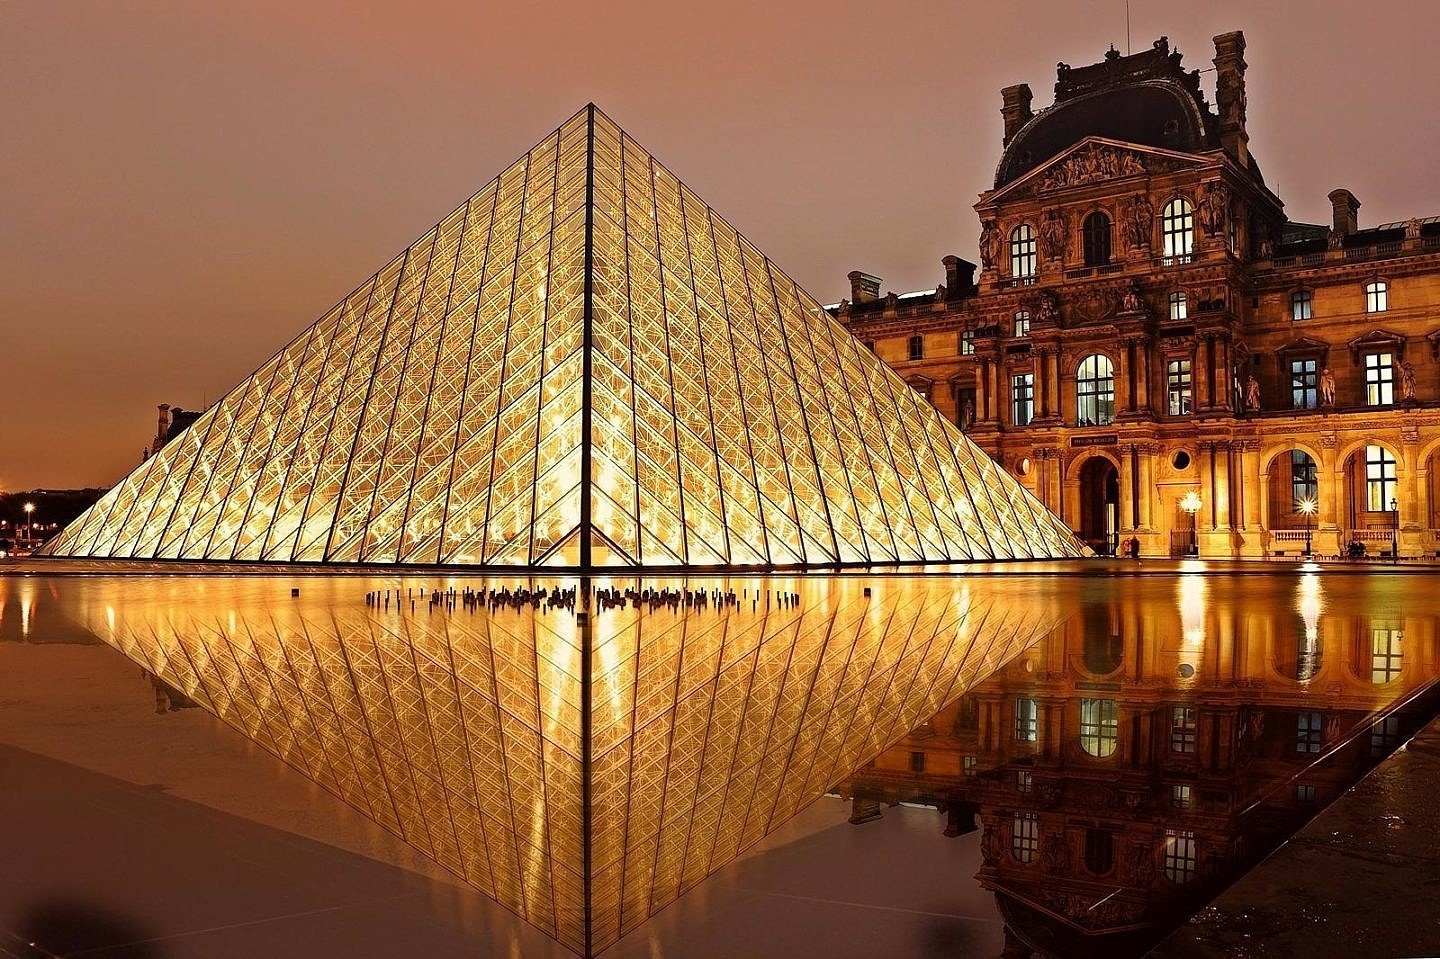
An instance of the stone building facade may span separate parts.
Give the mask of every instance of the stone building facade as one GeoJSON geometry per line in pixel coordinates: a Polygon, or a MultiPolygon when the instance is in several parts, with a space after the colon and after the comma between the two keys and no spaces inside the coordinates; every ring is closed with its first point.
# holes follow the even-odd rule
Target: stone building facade
{"type": "Polygon", "coordinates": [[[1102,554],[1137,543],[1142,555],[1223,558],[1343,554],[1435,556],[1440,540],[1440,216],[1360,229],[1357,198],[1343,188],[1331,192],[1331,224],[1291,222],[1251,154],[1246,124],[1245,39],[1238,31],[1215,38],[1215,104],[1164,38],[1134,56],[1110,52],[1097,65],[1058,68],[1054,104],[1035,114],[1028,85],[1003,90],[1004,140],[993,187],[979,198],[981,264],[946,256],[944,282],[931,292],[882,295],[880,278],[852,272],[851,295],[831,310],[1102,554]]]}
{"type": "Polygon", "coordinates": [[[1295,617],[1208,598],[1202,575],[1180,577],[1177,606],[1112,600],[1079,604],[1078,615],[883,753],[838,788],[857,824],[883,815],[887,804],[933,805],[944,813],[935,830],[951,837],[980,832],[978,882],[996,895],[1013,955],[1139,955],[1281,843],[1435,715],[1438,636],[1433,618],[1383,607],[1363,614],[1326,608],[1314,575],[1299,583],[1295,617]]]}

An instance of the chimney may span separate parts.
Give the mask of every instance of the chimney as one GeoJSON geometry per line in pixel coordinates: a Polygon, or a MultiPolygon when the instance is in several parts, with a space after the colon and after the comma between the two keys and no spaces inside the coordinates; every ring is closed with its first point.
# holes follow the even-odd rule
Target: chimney
{"type": "Polygon", "coordinates": [[[1247,66],[1243,56],[1247,44],[1242,31],[1217,35],[1214,40],[1216,54],[1213,60],[1216,71],[1216,106],[1219,117],[1219,131],[1222,148],[1243,166],[1248,166],[1248,134],[1246,130],[1246,93],[1244,76],[1247,66]]]}
{"type": "Polygon", "coordinates": [[[860,271],[853,271],[848,274],[851,288],[851,302],[856,303],[863,303],[878,300],[883,279],[860,271]]]}
{"type": "Polygon", "coordinates": [[[975,264],[953,255],[948,255],[942,259],[946,276],[945,285],[949,296],[954,297],[963,295],[967,291],[973,289],[975,285],[974,276],[977,268],[975,264]]]}
{"type": "Polygon", "coordinates": [[[1332,205],[1332,217],[1333,231],[1340,236],[1348,236],[1356,232],[1358,228],[1358,210],[1361,205],[1359,200],[1348,190],[1341,188],[1331,192],[1328,197],[1332,205]]]}
{"type": "Polygon", "coordinates": [[[1004,87],[1001,92],[1003,101],[1002,114],[1004,122],[1004,134],[1002,146],[1007,146],[1021,127],[1033,117],[1031,106],[1033,94],[1027,83],[1004,87]]]}

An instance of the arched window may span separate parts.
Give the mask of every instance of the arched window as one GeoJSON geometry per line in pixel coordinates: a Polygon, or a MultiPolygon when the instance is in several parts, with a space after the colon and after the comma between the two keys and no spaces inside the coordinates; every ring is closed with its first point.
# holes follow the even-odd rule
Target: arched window
{"type": "Polygon", "coordinates": [[[1083,359],[1077,370],[1077,426],[1109,425],[1113,421],[1115,408],[1115,387],[1113,363],[1106,355],[1093,354],[1083,359]]]}
{"type": "Polygon", "coordinates": [[[1102,266],[1110,263],[1112,254],[1112,224],[1108,215],[1100,211],[1095,211],[1086,216],[1082,225],[1082,234],[1084,265],[1088,267],[1102,266]]]}
{"type": "Polygon", "coordinates": [[[1189,201],[1183,198],[1175,198],[1165,206],[1162,215],[1162,227],[1163,255],[1165,264],[1181,263],[1188,262],[1193,251],[1194,241],[1194,224],[1193,209],[1189,201]]]}
{"type": "Polygon", "coordinates": [[[1080,702],[1080,718],[1079,735],[1081,748],[1089,755],[1100,759],[1114,754],[1118,741],[1118,710],[1115,700],[1082,698],[1080,702]]]}
{"type": "Polygon", "coordinates": [[[1038,266],[1037,241],[1033,228],[1026,223],[1014,228],[1010,235],[1010,258],[1011,276],[1018,280],[1032,281],[1036,275],[1038,266]]]}
{"type": "Polygon", "coordinates": [[[1366,313],[1379,313],[1388,311],[1388,286],[1386,282],[1377,280],[1369,283],[1365,286],[1366,306],[1366,313]]]}

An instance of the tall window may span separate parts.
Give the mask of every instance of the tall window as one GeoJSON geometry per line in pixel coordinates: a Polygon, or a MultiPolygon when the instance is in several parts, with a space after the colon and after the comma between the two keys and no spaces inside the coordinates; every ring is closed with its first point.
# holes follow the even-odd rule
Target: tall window
{"type": "Polygon", "coordinates": [[[1018,793],[1027,794],[1033,792],[1033,771],[1022,769],[1016,771],[1016,789],[1018,793]]]}
{"type": "Polygon", "coordinates": [[[1318,407],[1318,362],[1315,358],[1291,359],[1290,367],[1292,394],[1292,408],[1299,410],[1314,409],[1318,407]]]}
{"type": "Polygon", "coordinates": [[[1036,742],[1038,733],[1038,715],[1037,704],[1034,699],[1022,698],[1016,700],[1015,725],[1015,739],[1024,742],[1036,742]]]}
{"type": "Polygon", "coordinates": [[[1030,333],[1031,314],[1026,310],[1021,310],[1014,313],[1013,317],[1012,330],[1013,336],[1018,337],[1028,336],[1030,333]]]}
{"type": "Polygon", "coordinates": [[[1188,784],[1173,784],[1171,793],[1172,799],[1172,807],[1179,809],[1186,809],[1190,808],[1192,796],[1192,787],[1188,784]]]}
{"type": "Polygon", "coordinates": [[[923,359],[924,355],[924,340],[922,335],[917,334],[909,337],[908,342],[908,358],[913,361],[923,359]]]}
{"type": "Polygon", "coordinates": [[[1403,657],[1402,650],[1403,633],[1400,629],[1380,628],[1371,628],[1371,682],[1375,684],[1389,683],[1399,676],[1403,657]]]}
{"type": "Polygon", "coordinates": [[[1011,276],[1019,280],[1032,281],[1036,275],[1038,263],[1036,234],[1029,224],[1021,224],[1010,233],[1010,258],[1011,276]]]}
{"type": "Polygon", "coordinates": [[[1034,412],[1034,373],[1025,373],[1012,376],[1012,419],[1015,426],[1027,426],[1033,418],[1034,412]]]}
{"type": "Polygon", "coordinates": [[[1388,284],[1383,281],[1372,281],[1365,286],[1366,306],[1366,313],[1379,313],[1388,311],[1388,284]]]}
{"type": "Polygon", "coordinates": [[[1315,754],[1320,752],[1323,742],[1323,718],[1321,712],[1304,712],[1297,715],[1296,752],[1302,754],[1315,754]]]}
{"type": "Polygon", "coordinates": [[[1390,754],[1399,744],[1400,737],[1399,716],[1389,715],[1375,723],[1371,730],[1370,747],[1370,758],[1377,758],[1390,754]]]}
{"type": "Polygon", "coordinates": [[[1291,300],[1292,321],[1305,321],[1313,318],[1313,293],[1309,290],[1297,290],[1292,293],[1291,300]]]}
{"type": "Polygon", "coordinates": [[[1114,754],[1118,739],[1118,710],[1115,700],[1082,698],[1080,702],[1080,742],[1083,750],[1089,755],[1101,758],[1114,754]]]}
{"type": "Polygon", "coordinates": [[[1371,512],[1384,512],[1390,509],[1390,504],[1396,497],[1397,486],[1396,475],[1396,460],[1385,447],[1372,445],[1365,448],[1365,470],[1367,510],[1371,512]]]}
{"type": "Polygon", "coordinates": [[[1088,828],[1086,832],[1084,856],[1085,869],[1093,875],[1100,876],[1109,873],[1113,865],[1114,855],[1113,835],[1109,830],[1092,828],[1088,828]]]}
{"type": "Polygon", "coordinates": [[[1191,361],[1187,359],[1168,361],[1166,377],[1167,389],[1167,405],[1169,415],[1174,416],[1190,415],[1192,399],[1191,361]]]}
{"type": "Polygon", "coordinates": [[[1194,832],[1185,830],[1166,830],[1166,838],[1164,858],[1164,875],[1170,881],[1177,884],[1183,884],[1193,879],[1196,871],[1196,841],[1194,832]]]}
{"type": "Polygon", "coordinates": [[[1090,267],[1106,265],[1111,262],[1112,250],[1112,226],[1110,218],[1103,212],[1095,211],[1086,216],[1082,225],[1082,234],[1084,261],[1085,266],[1090,267]]]}
{"type": "Polygon", "coordinates": [[[962,429],[967,429],[972,426],[976,413],[976,390],[972,386],[959,389],[958,399],[957,422],[962,429]]]}
{"type": "Polygon", "coordinates": [[[1115,381],[1112,361],[1104,355],[1094,354],[1083,359],[1077,370],[1077,424],[1081,426],[1098,425],[1108,425],[1113,421],[1115,408],[1115,381]]]}
{"type": "Polygon", "coordinates": [[[1018,863],[1028,863],[1032,862],[1038,849],[1039,837],[1039,824],[1038,815],[1034,813],[1016,813],[1012,823],[1012,856],[1018,863]]]}
{"type": "Polygon", "coordinates": [[[1197,734],[1198,727],[1195,708],[1186,706],[1173,706],[1171,714],[1170,748],[1174,753],[1192,755],[1196,752],[1197,734]]]}
{"type": "Polygon", "coordinates": [[[1303,502],[1316,500],[1318,495],[1318,471],[1316,463],[1310,455],[1302,450],[1294,449],[1291,453],[1291,470],[1292,502],[1297,505],[1303,502]]]}
{"type": "Polygon", "coordinates": [[[973,355],[975,352],[975,335],[973,330],[968,329],[960,331],[959,348],[960,355],[973,355]]]}
{"type": "Polygon", "coordinates": [[[1183,198],[1177,198],[1170,201],[1164,208],[1162,215],[1162,249],[1164,261],[1167,265],[1188,262],[1193,251],[1194,241],[1194,224],[1193,209],[1189,201],[1183,198]]]}
{"type": "Polygon", "coordinates": [[[1185,320],[1188,316],[1188,305],[1187,296],[1184,292],[1179,291],[1170,293],[1168,300],[1169,304],[1169,318],[1172,320],[1185,320]]]}
{"type": "Polygon", "coordinates": [[[1371,406],[1390,405],[1394,403],[1394,382],[1395,374],[1393,353],[1385,352],[1365,354],[1365,363],[1366,403],[1371,406]]]}

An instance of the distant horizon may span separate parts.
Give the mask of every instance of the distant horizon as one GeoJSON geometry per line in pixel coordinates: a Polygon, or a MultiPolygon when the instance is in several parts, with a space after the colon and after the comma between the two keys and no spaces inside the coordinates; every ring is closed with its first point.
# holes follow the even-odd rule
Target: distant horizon
{"type": "MultiPolygon", "coordinates": [[[[846,273],[861,268],[898,293],[935,287],[945,254],[977,260],[974,198],[991,185],[1001,148],[1000,88],[1028,82],[1037,112],[1051,103],[1056,60],[1082,67],[1125,45],[1124,0],[1106,14],[1052,2],[947,11],[901,0],[879,21],[862,7],[815,3],[676,12],[667,37],[641,3],[575,11],[556,3],[493,15],[460,3],[434,2],[424,11],[259,1],[243,14],[143,0],[130,4],[6,5],[0,46],[13,81],[0,90],[10,129],[0,154],[12,174],[1,187],[0,259],[13,374],[0,384],[0,490],[112,487],[139,463],[161,402],[204,410],[412,239],[585,102],[596,102],[822,303],[848,296],[846,273]]],[[[1427,81],[1429,5],[1406,1],[1385,15],[1328,0],[1296,14],[1292,5],[1220,3],[1198,10],[1132,9],[1132,50],[1165,34],[1213,101],[1212,36],[1237,29],[1246,32],[1250,147],[1292,221],[1328,223],[1328,191],[1344,186],[1361,199],[1361,227],[1440,213],[1440,186],[1429,171],[1440,129],[1413,119],[1440,114],[1440,87],[1427,81]]]]}

